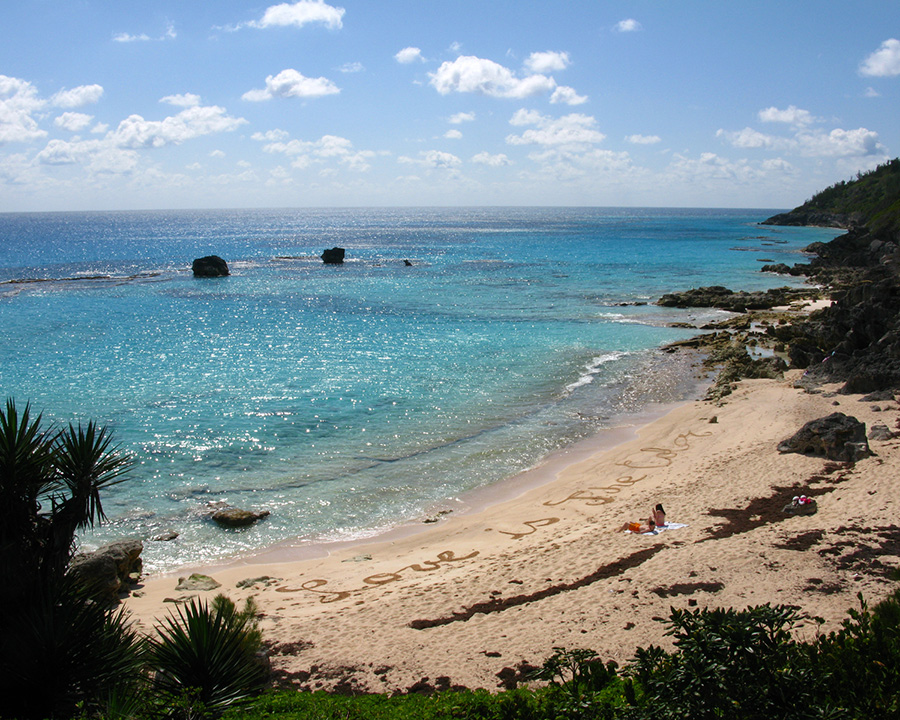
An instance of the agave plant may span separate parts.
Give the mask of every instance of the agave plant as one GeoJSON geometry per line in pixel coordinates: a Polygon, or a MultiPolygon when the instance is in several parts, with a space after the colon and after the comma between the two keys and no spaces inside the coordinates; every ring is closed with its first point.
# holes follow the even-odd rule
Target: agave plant
{"type": "Polygon", "coordinates": [[[259,636],[252,612],[238,612],[232,602],[218,600],[211,606],[193,599],[189,604],[179,607],[156,628],[157,636],[150,639],[150,664],[156,672],[155,690],[164,697],[169,697],[168,706],[173,709],[172,715],[186,717],[204,714],[216,716],[227,708],[248,698],[261,687],[265,679],[265,670],[254,655],[259,646],[259,636]]]}

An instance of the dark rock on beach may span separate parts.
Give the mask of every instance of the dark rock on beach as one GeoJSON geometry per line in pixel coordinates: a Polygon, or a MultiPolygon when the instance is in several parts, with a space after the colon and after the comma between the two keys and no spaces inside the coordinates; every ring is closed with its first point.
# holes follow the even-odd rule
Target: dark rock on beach
{"type": "Polygon", "coordinates": [[[795,435],[781,442],[778,446],[779,452],[807,454],[819,456],[835,461],[854,462],[871,454],[866,436],[866,425],[855,418],[836,411],[830,415],[806,423],[795,435]]]}
{"type": "Polygon", "coordinates": [[[722,286],[709,286],[663,295],[657,302],[658,306],[685,308],[691,307],[714,308],[741,313],[752,310],[770,309],[777,306],[786,305],[793,301],[810,296],[810,290],[806,288],[792,288],[786,287],[754,292],[740,291],[736,292],[722,286]]]}
{"type": "Polygon", "coordinates": [[[325,264],[342,264],[345,257],[345,248],[334,247],[334,248],[324,250],[320,257],[325,264]]]}
{"type": "Polygon", "coordinates": [[[77,555],[73,558],[68,571],[69,575],[85,587],[92,596],[103,602],[114,604],[118,602],[120,594],[139,580],[142,569],[141,554],[144,546],[140,540],[125,539],[105,546],[93,552],[77,555]]]}

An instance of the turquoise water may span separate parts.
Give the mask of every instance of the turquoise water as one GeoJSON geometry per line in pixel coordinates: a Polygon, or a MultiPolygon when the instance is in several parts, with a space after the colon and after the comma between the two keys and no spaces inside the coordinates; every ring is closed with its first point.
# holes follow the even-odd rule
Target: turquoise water
{"type": "Polygon", "coordinates": [[[757,226],[776,210],[498,209],[374,209],[17,214],[0,215],[0,393],[31,404],[53,422],[94,418],[113,427],[120,444],[138,460],[131,479],[105,495],[110,523],[82,540],[87,548],[126,535],[148,538],[171,528],[180,534],[174,542],[145,542],[145,566],[153,572],[223,559],[294,537],[306,542],[362,537],[458,503],[453,499],[535,465],[548,454],[627,418],[652,403],[678,400],[693,390],[691,368],[656,349],[692,333],[667,327],[668,323],[717,314],[658,308],[649,303],[666,291],[712,284],[748,289],[786,284],[784,279],[759,273],[760,260],[797,263],[800,247],[837,234],[830,230],[757,226]],[[205,519],[211,501],[271,511],[269,518],[250,529],[224,532],[205,519]],[[228,278],[195,279],[189,271],[191,259],[208,253],[223,256],[233,272],[228,278]],[[332,245],[348,249],[344,266],[325,266],[317,256],[332,245]]]}

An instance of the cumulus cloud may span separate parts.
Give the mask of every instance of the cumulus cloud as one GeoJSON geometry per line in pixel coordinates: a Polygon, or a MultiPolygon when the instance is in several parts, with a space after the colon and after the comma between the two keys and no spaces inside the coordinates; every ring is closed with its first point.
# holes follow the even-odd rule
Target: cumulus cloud
{"type": "Polygon", "coordinates": [[[776,146],[777,140],[775,137],[761,133],[751,128],[747,127],[742,130],[737,132],[720,129],[716,132],[717,137],[723,138],[732,145],[739,148],[772,148],[776,146]]]}
{"type": "Polygon", "coordinates": [[[104,91],[101,85],[96,84],[80,86],[67,90],[60,91],[53,95],[50,101],[54,106],[64,108],[74,108],[98,102],[102,96],[104,91]]]}
{"type": "Polygon", "coordinates": [[[559,71],[563,70],[570,65],[570,59],[567,52],[563,52],[546,51],[544,52],[535,52],[531,53],[524,63],[525,67],[529,72],[543,74],[555,71],[559,71]]]}
{"type": "Polygon", "coordinates": [[[81,113],[71,112],[65,112],[54,119],[54,124],[58,127],[74,132],[78,132],[86,128],[93,121],[93,116],[81,113]]]}
{"type": "Polygon", "coordinates": [[[342,29],[342,18],[346,11],[341,7],[335,7],[327,4],[322,0],[301,0],[292,4],[284,3],[268,7],[260,20],[248,22],[246,26],[261,29],[276,27],[302,27],[307,24],[320,23],[331,29],[342,29]]]}
{"type": "Polygon", "coordinates": [[[264,133],[255,133],[251,139],[267,143],[263,146],[263,151],[272,154],[282,154],[291,159],[293,167],[301,169],[330,160],[335,160],[347,166],[352,170],[363,172],[371,169],[370,160],[376,156],[375,151],[356,150],[349,139],[332,135],[325,135],[316,141],[288,140],[289,135],[280,129],[264,133]]]}
{"type": "Polygon", "coordinates": [[[862,76],[883,77],[891,77],[900,75],[900,40],[892,38],[883,42],[879,49],[868,56],[860,66],[859,71],[862,76]]]}
{"type": "Polygon", "coordinates": [[[417,165],[433,169],[453,169],[457,167],[462,163],[461,159],[454,155],[443,151],[433,150],[429,151],[423,151],[419,153],[417,158],[412,158],[405,156],[398,157],[398,162],[417,165]]]}
{"type": "Polygon", "coordinates": [[[579,95],[573,88],[566,86],[557,86],[551,96],[549,101],[553,104],[561,103],[569,105],[578,105],[583,104],[588,101],[588,97],[579,95]]]}
{"type": "Polygon", "coordinates": [[[512,161],[503,153],[497,154],[491,154],[487,152],[481,152],[472,157],[471,161],[474,163],[481,164],[491,167],[501,167],[511,165],[512,161]]]}
{"type": "Polygon", "coordinates": [[[661,142],[661,137],[654,135],[649,135],[647,136],[639,134],[635,134],[626,136],[625,140],[631,144],[646,145],[655,144],[661,142]]]}
{"type": "Polygon", "coordinates": [[[476,114],[473,112],[460,112],[451,116],[448,120],[449,124],[461,124],[465,122],[470,122],[475,120],[476,114]]]}
{"type": "Polygon", "coordinates": [[[447,139],[461,139],[464,135],[457,129],[452,129],[444,133],[443,137],[447,139]]]}
{"type": "Polygon", "coordinates": [[[246,119],[228,116],[223,108],[215,106],[189,107],[174,116],[168,117],[161,121],[149,121],[138,115],[132,115],[121,122],[118,127],[106,137],[118,147],[135,149],[144,148],[157,148],[173,144],[177,145],[194,138],[215,133],[232,131],[247,123],[246,119]]]}
{"type": "Polygon", "coordinates": [[[440,94],[445,95],[454,92],[469,92],[482,94],[490,97],[519,99],[555,90],[556,84],[554,79],[541,74],[534,74],[519,78],[509,69],[493,61],[475,56],[460,56],[456,60],[444,62],[435,73],[430,73],[430,83],[440,94]]]}
{"type": "Polygon", "coordinates": [[[534,125],[535,128],[526,130],[520,135],[509,135],[506,139],[507,143],[515,145],[536,144],[546,146],[584,146],[602,142],[606,136],[595,128],[596,122],[592,116],[575,113],[558,118],[541,115],[533,111],[519,110],[509,122],[516,126],[534,125]]]}
{"type": "Polygon", "coordinates": [[[362,63],[358,62],[348,62],[339,67],[338,70],[343,73],[355,73],[364,71],[365,69],[362,63]]]}
{"type": "Polygon", "coordinates": [[[32,115],[42,109],[46,103],[38,97],[37,89],[30,82],[0,74],[0,144],[12,142],[29,142],[47,137],[46,131],[40,129],[32,115]]]}
{"type": "Polygon", "coordinates": [[[791,104],[787,109],[781,110],[773,106],[759,111],[758,116],[761,122],[776,122],[785,123],[797,126],[807,125],[813,123],[816,119],[806,110],[800,109],[791,104]]]}
{"type": "Polygon", "coordinates": [[[286,69],[274,76],[267,76],[265,89],[254,89],[247,92],[241,97],[245,100],[255,102],[269,100],[277,97],[290,98],[315,98],[339,93],[340,89],[331,81],[324,77],[314,78],[309,78],[294,69],[286,69]]]}
{"type": "Polygon", "coordinates": [[[802,153],[814,157],[854,157],[878,155],[884,153],[885,149],[878,140],[878,134],[865,128],[859,128],[854,130],[835,129],[828,133],[821,132],[815,133],[805,133],[798,136],[797,141],[802,153]]]}
{"type": "Polygon", "coordinates": [[[396,61],[402,64],[409,64],[418,61],[424,61],[420,48],[416,47],[406,47],[395,54],[396,61]]]}
{"type": "Polygon", "coordinates": [[[119,147],[107,140],[91,140],[67,142],[59,140],[51,140],[47,145],[36,157],[39,163],[49,165],[61,165],[82,164],[91,174],[123,174],[131,172],[136,168],[139,159],[137,151],[130,149],[119,147]]]}
{"type": "Polygon", "coordinates": [[[195,94],[185,93],[187,94],[179,94],[171,95],[161,98],[160,102],[179,107],[191,107],[198,106],[201,100],[200,96],[195,94]]]}
{"type": "Polygon", "coordinates": [[[614,28],[616,32],[635,32],[642,29],[642,25],[637,20],[629,18],[630,19],[625,19],[617,23],[614,28]]]}

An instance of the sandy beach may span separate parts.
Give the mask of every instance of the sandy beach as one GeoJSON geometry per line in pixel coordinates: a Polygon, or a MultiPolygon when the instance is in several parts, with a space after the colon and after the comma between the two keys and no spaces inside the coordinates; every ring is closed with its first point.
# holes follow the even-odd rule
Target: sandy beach
{"type": "MultiPolygon", "coordinates": [[[[440,521],[371,542],[332,548],[326,556],[292,560],[288,549],[205,571],[222,584],[216,591],[177,592],[175,575],[147,578],[126,606],[145,628],[172,610],[171,600],[224,593],[237,602],[252,596],[262,612],[261,627],[271,647],[271,662],[281,681],[306,689],[381,692],[459,686],[497,689],[514,682],[528,666],[540,664],[557,646],[595,649],[604,660],[628,661],[637,646],[667,643],[662,622],[670,608],[791,604],[825,620],[824,630],[836,628],[861,593],[872,604],[893,587],[888,575],[900,562],[900,530],[895,521],[900,508],[894,482],[900,474],[900,440],[869,441],[874,454],[852,465],[777,451],[776,446],[808,421],[837,411],[897,431],[900,409],[896,402],[864,402],[860,396],[835,395],[836,385],[809,391],[798,386],[802,371],[792,371],[780,380],[744,380],[722,405],[697,400],[675,408],[615,447],[559,458],[538,487],[474,513],[444,516],[440,521]],[[657,501],[666,507],[669,522],[684,526],[653,534],[629,534],[617,530],[626,521],[643,519],[657,501]],[[799,493],[816,497],[819,510],[814,516],[787,516],[780,509],[799,493]]],[[[818,627],[811,621],[799,630],[811,637],[818,627]]]]}

